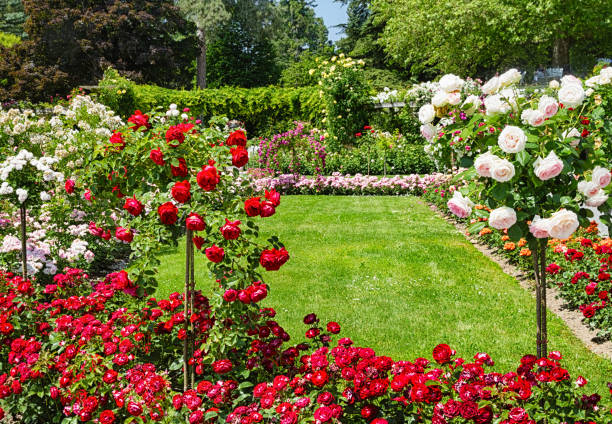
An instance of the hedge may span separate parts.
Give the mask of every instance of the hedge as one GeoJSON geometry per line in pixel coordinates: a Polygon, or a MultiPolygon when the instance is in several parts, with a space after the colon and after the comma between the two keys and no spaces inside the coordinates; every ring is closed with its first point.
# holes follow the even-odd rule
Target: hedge
{"type": "Polygon", "coordinates": [[[284,88],[280,87],[242,88],[227,87],[216,89],[176,90],[148,85],[138,85],[126,79],[119,77],[115,71],[111,70],[106,72],[104,79],[100,81],[100,101],[125,117],[131,115],[134,109],[148,110],[165,109],[173,102],[181,108],[190,108],[190,114],[206,120],[213,116],[225,116],[243,121],[250,136],[266,135],[286,128],[288,124],[295,120],[300,120],[319,123],[322,116],[323,103],[320,99],[318,87],[284,88]]]}

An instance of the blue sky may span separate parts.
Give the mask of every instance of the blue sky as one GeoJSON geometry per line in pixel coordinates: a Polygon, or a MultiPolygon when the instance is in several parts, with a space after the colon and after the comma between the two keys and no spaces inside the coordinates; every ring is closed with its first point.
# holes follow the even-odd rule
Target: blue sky
{"type": "Polygon", "coordinates": [[[347,18],[345,6],[332,0],[318,0],[315,8],[317,16],[322,17],[329,31],[329,37],[332,41],[336,41],[344,36],[337,33],[341,30],[337,28],[333,28],[333,26],[346,22],[347,18]]]}

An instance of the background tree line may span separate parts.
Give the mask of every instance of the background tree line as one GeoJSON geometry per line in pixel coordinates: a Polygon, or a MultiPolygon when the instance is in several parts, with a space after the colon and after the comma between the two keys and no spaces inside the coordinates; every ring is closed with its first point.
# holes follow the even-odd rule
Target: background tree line
{"type": "Polygon", "coordinates": [[[95,84],[109,65],[134,81],[174,88],[237,86],[250,87],[271,85],[304,86],[316,84],[316,76],[308,75],[317,57],[329,57],[340,52],[365,60],[367,77],[374,87],[403,85],[407,81],[430,79],[447,72],[487,77],[500,69],[512,66],[531,72],[540,67],[558,66],[575,73],[587,72],[599,58],[612,56],[612,3],[595,0],[481,0],[465,1],[437,0],[333,0],[346,5],[348,18],[343,27],[344,37],[332,46],[323,19],[315,15],[315,0],[0,0],[0,45],[0,87],[0,100],[16,99],[47,100],[57,94],[66,95],[74,86],[95,84]]]}

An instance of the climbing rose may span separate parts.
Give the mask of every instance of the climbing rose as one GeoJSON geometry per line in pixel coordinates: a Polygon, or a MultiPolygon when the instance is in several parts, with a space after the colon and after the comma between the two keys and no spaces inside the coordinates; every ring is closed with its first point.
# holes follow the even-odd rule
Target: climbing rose
{"type": "Polygon", "coordinates": [[[176,182],[171,189],[171,195],[177,202],[181,203],[185,203],[189,201],[191,197],[190,189],[191,187],[189,182],[187,180],[180,182],[176,182]]]}
{"type": "Polygon", "coordinates": [[[179,161],[179,165],[178,167],[171,165],[171,171],[173,176],[176,177],[186,177],[188,174],[188,169],[186,165],[186,162],[184,158],[179,158],[178,161],[179,161]]]}
{"type": "Polygon", "coordinates": [[[246,200],[244,205],[245,213],[250,217],[258,216],[260,213],[260,197],[254,197],[246,200]]]}
{"type": "Polygon", "coordinates": [[[158,213],[160,217],[161,222],[166,225],[172,225],[177,221],[178,217],[178,210],[176,206],[171,202],[166,202],[158,207],[158,213]]]}
{"type": "Polygon", "coordinates": [[[156,164],[161,166],[165,163],[163,158],[163,154],[160,149],[154,149],[150,151],[150,159],[156,164]]]}
{"type": "Polygon", "coordinates": [[[207,257],[211,262],[218,263],[222,261],[224,256],[224,249],[213,244],[214,245],[204,250],[207,257]]]}
{"type": "Polygon", "coordinates": [[[544,181],[553,178],[557,176],[562,172],[563,168],[563,163],[557,156],[553,150],[544,158],[538,157],[534,163],[534,173],[539,179],[544,181]]]}
{"type": "Polygon", "coordinates": [[[211,191],[215,189],[217,184],[220,182],[220,178],[216,168],[211,164],[209,164],[202,169],[197,175],[197,182],[200,187],[205,191],[211,191]]]}
{"type": "Polygon", "coordinates": [[[213,361],[212,367],[214,372],[218,374],[224,374],[229,372],[232,370],[233,366],[232,362],[228,359],[222,359],[214,362],[213,361]]]}
{"type": "Polygon", "coordinates": [[[517,153],[523,150],[527,141],[527,137],[521,128],[514,126],[506,126],[498,136],[498,144],[501,149],[506,153],[517,153]]]}
{"type": "Polygon", "coordinates": [[[116,230],[115,236],[118,240],[123,241],[129,243],[133,240],[133,233],[128,229],[121,227],[117,227],[116,230]]]}
{"type": "Polygon", "coordinates": [[[279,250],[275,249],[261,251],[260,260],[260,264],[268,271],[274,271],[279,269],[289,259],[289,255],[285,248],[279,250]]]}
{"type": "Polygon", "coordinates": [[[127,198],[123,207],[129,213],[134,216],[139,216],[142,212],[144,208],[144,205],[134,197],[132,198],[127,198]]]}
{"type": "Polygon", "coordinates": [[[186,220],[186,228],[193,231],[202,231],[205,229],[205,225],[204,221],[201,216],[196,213],[190,213],[187,219],[186,220]]]}
{"type": "Polygon", "coordinates": [[[278,207],[280,204],[280,193],[273,189],[269,191],[267,189],[265,192],[265,198],[269,201],[275,206],[273,207],[278,207]]]}
{"type": "Polygon", "coordinates": [[[247,141],[246,135],[243,130],[239,130],[232,132],[227,139],[225,144],[228,146],[235,146],[246,147],[247,141]]]}
{"type": "Polygon", "coordinates": [[[241,231],[239,227],[241,223],[239,220],[235,221],[229,221],[226,217],[226,222],[220,229],[223,236],[226,240],[233,240],[237,239],[240,235],[241,231]]]}
{"type": "Polygon", "coordinates": [[[75,182],[74,180],[68,179],[65,183],[65,191],[69,194],[73,194],[74,192],[75,186],[75,182]]]}

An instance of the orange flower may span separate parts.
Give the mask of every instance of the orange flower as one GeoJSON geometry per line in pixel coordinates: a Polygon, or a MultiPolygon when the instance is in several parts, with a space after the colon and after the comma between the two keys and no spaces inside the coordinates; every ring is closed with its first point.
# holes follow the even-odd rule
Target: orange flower
{"type": "Polygon", "coordinates": [[[522,248],[519,254],[521,256],[531,256],[531,252],[530,249],[526,248],[522,248]]]}
{"type": "Polygon", "coordinates": [[[510,251],[515,250],[516,246],[515,247],[515,243],[512,242],[508,242],[504,244],[504,250],[506,250],[510,251]]]}
{"type": "Polygon", "coordinates": [[[484,236],[484,235],[492,233],[492,230],[488,227],[484,227],[479,233],[480,236],[484,236]]]}
{"type": "Polygon", "coordinates": [[[518,247],[520,248],[526,245],[527,243],[526,239],[522,238],[521,238],[517,244],[518,247]]]}
{"type": "Polygon", "coordinates": [[[475,207],[475,209],[480,210],[484,209],[485,207],[484,205],[478,204],[475,207]]]}
{"type": "Polygon", "coordinates": [[[507,241],[511,238],[509,236],[505,235],[501,237],[501,240],[503,241],[507,241]]]}

